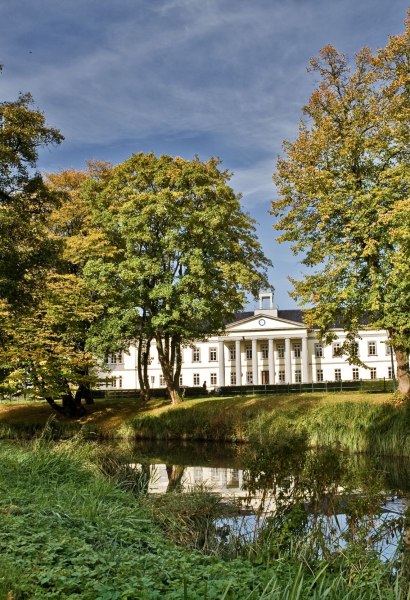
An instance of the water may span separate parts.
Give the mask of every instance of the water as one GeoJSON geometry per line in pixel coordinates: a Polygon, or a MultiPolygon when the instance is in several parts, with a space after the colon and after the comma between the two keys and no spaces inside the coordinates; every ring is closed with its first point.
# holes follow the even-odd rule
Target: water
{"type": "Polygon", "coordinates": [[[333,449],[308,450],[301,439],[284,440],[278,443],[266,445],[240,446],[218,444],[165,444],[141,443],[132,448],[130,464],[144,475],[145,492],[154,496],[165,494],[189,494],[198,489],[220,495],[229,509],[222,515],[212,515],[214,531],[220,542],[230,543],[234,540],[243,543],[262,542],[268,538],[284,548],[299,542],[316,557],[331,556],[337,551],[359,546],[366,552],[374,552],[383,560],[390,560],[397,555],[397,549],[407,547],[403,542],[407,537],[407,513],[410,501],[410,460],[364,455],[348,455],[333,449]]]}

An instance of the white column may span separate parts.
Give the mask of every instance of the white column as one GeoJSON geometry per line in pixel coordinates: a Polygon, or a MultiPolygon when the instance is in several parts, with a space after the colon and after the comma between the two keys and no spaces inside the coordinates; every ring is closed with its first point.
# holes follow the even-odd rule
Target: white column
{"type": "Polygon", "coordinates": [[[274,384],[275,382],[275,375],[274,354],[274,340],[269,338],[268,343],[268,354],[269,376],[269,384],[274,384]]]}
{"type": "Polygon", "coordinates": [[[307,335],[306,337],[302,337],[302,382],[305,383],[309,383],[310,381],[309,365],[308,344],[308,340],[307,335]]]}
{"type": "Polygon", "coordinates": [[[241,363],[241,341],[236,339],[235,344],[235,359],[236,381],[236,385],[242,385],[241,363]]]}
{"type": "Polygon", "coordinates": [[[253,338],[252,343],[252,365],[253,379],[253,383],[254,385],[258,385],[259,381],[258,380],[258,367],[257,346],[257,340],[253,338]]]}
{"type": "Polygon", "coordinates": [[[218,353],[219,365],[219,380],[218,385],[221,386],[225,386],[225,368],[224,345],[224,341],[219,341],[219,349],[218,353]]]}
{"type": "Polygon", "coordinates": [[[285,382],[287,383],[291,383],[292,381],[291,370],[291,342],[290,338],[286,338],[285,341],[285,382]]]}

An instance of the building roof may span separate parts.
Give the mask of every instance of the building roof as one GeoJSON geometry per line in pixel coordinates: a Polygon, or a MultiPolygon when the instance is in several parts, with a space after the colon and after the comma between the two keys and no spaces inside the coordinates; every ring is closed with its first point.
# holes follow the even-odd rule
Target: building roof
{"type": "MultiPolygon", "coordinates": [[[[303,324],[303,311],[298,309],[290,309],[288,310],[278,310],[278,319],[282,319],[284,320],[291,321],[303,324]]],[[[253,317],[256,313],[253,311],[243,311],[235,313],[234,318],[227,323],[228,325],[253,317]]]]}

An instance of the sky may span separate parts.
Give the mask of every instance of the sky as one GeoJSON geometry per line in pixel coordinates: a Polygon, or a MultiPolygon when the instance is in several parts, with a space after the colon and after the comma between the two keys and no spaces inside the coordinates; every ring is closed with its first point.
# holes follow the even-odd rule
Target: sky
{"type": "Polygon", "coordinates": [[[271,201],[277,197],[272,177],[283,140],[295,140],[302,109],[318,82],[316,75],[307,72],[308,60],[329,42],[351,60],[361,47],[368,46],[374,50],[386,45],[389,36],[403,32],[407,4],[402,0],[27,0],[0,0],[0,62],[4,67],[0,80],[0,100],[14,100],[20,92],[31,92],[37,105],[45,114],[48,124],[60,129],[65,138],[61,146],[44,149],[40,155],[39,168],[46,173],[72,168],[82,169],[90,159],[107,160],[117,165],[135,152],[152,152],[205,160],[212,156],[220,157],[224,168],[232,172],[231,186],[242,195],[242,206],[257,222],[257,233],[265,253],[274,263],[268,274],[280,309],[295,308],[298,304],[287,295],[292,288],[287,276],[298,278],[303,271],[299,256],[294,256],[288,246],[278,244],[269,210],[271,201]]]}

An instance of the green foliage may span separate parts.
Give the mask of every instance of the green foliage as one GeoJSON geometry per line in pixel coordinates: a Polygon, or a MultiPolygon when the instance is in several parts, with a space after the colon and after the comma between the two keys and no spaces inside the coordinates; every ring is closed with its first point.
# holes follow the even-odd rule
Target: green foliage
{"type": "Polygon", "coordinates": [[[295,396],[257,398],[257,403],[249,405],[249,398],[210,399],[185,402],[182,407],[155,414],[138,416],[123,426],[123,435],[136,438],[209,440],[238,442],[269,443],[279,439],[281,444],[294,445],[296,438],[302,446],[306,439],[309,446],[331,446],[356,452],[373,452],[381,454],[407,455],[410,451],[409,410],[406,404],[398,406],[391,402],[374,402],[352,399],[348,401],[338,401],[336,395],[307,394],[295,396]]]}
{"type": "Polygon", "coordinates": [[[405,34],[391,37],[385,49],[380,50],[373,56],[367,47],[356,55],[355,68],[350,68],[346,58],[331,46],[323,48],[319,57],[311,60],[311,69],[319,75],[320,83],[303,110],[307,120],[301,123],[297,141],[284,143],[285,156],[279,159],[274,177],[280,198],[273,203],[272,213],[279,217],[275,228],[284,231],[279,240],[292,242],[294,252],[304,254],[303,263],[311,269],[301,281],[294,281],[294,297],[302,304],[313,306],[305,312],[308,326],[318,327],[320,336],[328,342],[333,338],[332,328],[336,322],[349,333],[343,349],[355,362],[354,342],[363,321],[370,326],[386,330],[396,351],[399,384],[404,394],[410,391],[410,380],[407,356],[410,349],[409,307],[410,303],[409,240],[408,232],[409,208],[410,139],[409,135],[410,105],[409,83],[410,73],[408,54],[410,23],[407,19],[405,34]]]}
{"type": "Polygon", "coordinates": [[[149,353],[149,340],[155,339],[166,383],[170,392],[178,387],[181,344],[187,344],[223,329],[226,318],[242,306],[247,292],[254,294],[266,283],[264,271],[269,262],[264,256],[256,236],[252,219],[241,211],[239,199],[228,185],[229,174],[219,169],[219,161],[213,158],[203,163],[197,159],[189,161],[176,157],[135,154],[125,162],[113,168],[101,178],[90,179],[85,188],[85,196],[92,206],[94,220],[111,244],[111,256],[90,259],[85,267],[85,273],[93,288],[104,298],[107,308],[103,321],[92,331],[88,346],[101,354],[116,343],[125,347],[133,340],[148,340],[145,352],[149,353]]]}
{"type": "MultiPolygon", "coordinates": [[[[41,278],[45,268],[49,266],[55,253],[55,248],[45,234],[45,219],[56,202],[56,198],[45,186],[41,176],[36,170],[39,147],[61,142],[63,138],[58,130],[46,126],[44,115],[33,107],[33,101],[30,94],[21,94],[16,101],[0,101],[0,299],[0,308],[10,309],[26,305],[31,299],[30,293],[41,278]]],[[[5,316],[4,312],[0,317],[0,333],[1,331],[1,317],[5,316]]]]}
{"type": "Polygon", "coordinates": [[[198,520],[218,510],[218,501],[197,491],[185,501],[172,494],[154,512],[161,523],[161,528],[154,524],[146,502],[123,490],[98,474],[93,458],[94,449],[83,444],[64,443],[53,448],[42,439],[35,447],[25,450],[19,447],[0,445],[0,597],[17,599],[80,598],[87,600],[123,598],[168,599],[203,598],[214,600],[225,598],[312,600],[326,597],[335,600],[398,600],[405,597],[398,578],[395,586],[389,574],[389,568],[373,558],[363,556],[355,577],[351,577],[357,553],[345,560],[342,555],[338,564],[321,561],[308,565],[296,556],[290,559],[283,555],[268,563],[258,560],[252,562],[243,557],[225,561],[215,555],[207,556],[197,551],[182,548],[169,541],[168,535],[176,538],[182,521],[198,520]],[[179,504],[179,511],[172,510],[172,502],[179,504]]]}

